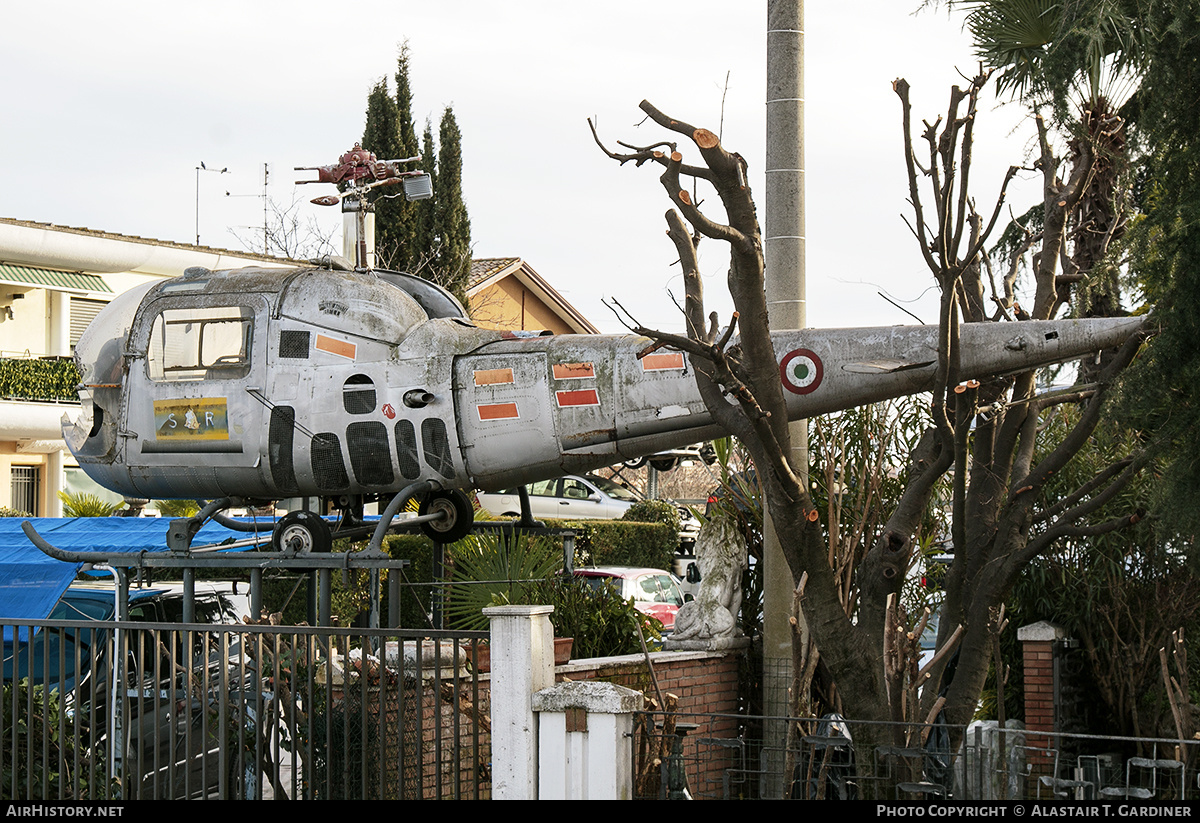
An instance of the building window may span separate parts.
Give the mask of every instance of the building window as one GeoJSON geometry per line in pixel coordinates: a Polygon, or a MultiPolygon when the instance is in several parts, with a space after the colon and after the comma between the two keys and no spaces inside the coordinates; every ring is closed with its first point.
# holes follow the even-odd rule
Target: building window
{"type": "Polygon", "coordinates": [[[39,468],[34,466],[12,466],[11,471],[11,508],[28,513],[33,516],[39,516],[38,504],[39,468]]]}
{"type": "Polygon", "coordinates": [[[70,344],[72,351],[90,323],[108,303],[104,301],[75,297],[70,299],[70,344]]]}

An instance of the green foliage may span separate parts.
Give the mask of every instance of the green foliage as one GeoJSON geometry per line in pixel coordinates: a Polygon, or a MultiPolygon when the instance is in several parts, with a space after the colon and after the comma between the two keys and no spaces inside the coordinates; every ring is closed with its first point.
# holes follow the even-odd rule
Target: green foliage
{"type": "Polygon", "coordinates": [[[583,520],[579,521],[547,521],[548,526],[571,529],[576,532],[576,557],[586,564],[645,567],[671,570],[673,556],[679,544],[678,528],[662,523],[638,523],[602,520],[583,520]]]}
{"type": "MultiPolygon", "coordinates": [[[[1081,644],[1090,685],[1090,731],[1108,731],[1115,725],[1120,734],[1152,735],[1164,730],[1156,726],[1167,718],[1157,652],[1176,628],[1200,629],[1200,574],[1189,556],[1192,540],[1171,532],[1157,519],[1140,517],[1124,529],[1060,541],[1058,550],[1035,560],[1020,574],[1009,599],[1009,622],[1014,628],[1044,619],[1061,626],[1081,644]]],[[[1044,486],[1042,509],[1048,508],[1138,445],[1139,435],[1117,425],[1099,427],[1084,449],[1044,486]]],[[[1084,526],[1096,526],[1129,513],[1139,513],[1154,481],[1153,471],[1144,472],[1087,519],[1084,526]]],[[[1021,716],[1021,653],[1011,629],[1002,642],[1002,651],[1013,674],[1006,685],[1006,710],[1010,716],[1021,716]]],[[[1042,432],[1042,450],[1058,442],[1079,416],[1075,406],[1059,407],[1042,432]]]]}
{"type": "Polygon", "coordinates": [[[153,504],[163,517],[172,518],[191,517],[199,512],[199,505],[195,500],[183,499],[176,499],[172,500],[158,500],[153,504]]]}
{"type": "Polygon", "coordinates": [[[422,137],[421,150],[423,161],[423,168],[431,177],[434,197],[417,203],[417,215],[414,244],[415,248],[420,249],[425,256],[424,262],[429,270],[425,271],[414,262],[410,267],[410,271],[425,277],[431,277],[434,252],[437,245],[437,223],[436,200],[440,186],[437,165],[436,145],[434,140],[431,122],[427,117],[422,137]]]}
{"type": "Polygon", "coordinates": [[[454,563],[453,583],[450,590],[446,612],[448,623],[454,627],[469,630],[487,630],[489,621],[482,614],[482,609],[491,605],[512,604],[536,604],[537,585],[562,566],[562,553],[545,541],[531,540],[527,534],[517,533],[510,542],[501,533],[473,534],[453,545],[451,551],[454,563]]]}
{"type": "Polygon", "coordinates": [[[78,397],[76,389],[81,379],[80,373],[71,359],[48,358],[44,359],[0,359],[0,397],[30,400],[54,400],[77,401],[78,397]]]}
{"type": "Polygon", "coordinates": [[[407,559],[411,564],[402,573],[400,612],[400,626],[407,628],[427,628],[431,626],[432,603],[435,590],[433,582],[433,564],[435,547],[432,541],[422,535],[413,534],[409,535],[390,535],[384,539],[383,548],[393,559],[407,559]]]}
{"type": "Polygon", "coordinates": [[[532,598],[538,602],[552,605],[554,610],[550,617],[556,637],[573,637],[572,658],[579,659],[641,653],[637,627],[640,623],[647,643],[656,645],[661,638],[661,622],[637,610],[632,600],[623,600],[614,585],[606,584],[594,589],[584,578],[559,576],[535,586],[532,598]]]}
{"type": "Polygon", "coordinates": [[[1158,332],[1131,369],[1119,394],[1122,420],[1145,433],[1147,443],[1161,459],[1162,478],[1154,505],[1155,515],[1176,531],[1195,535],[1200,529],[1200,462],[1196,458],[1196,443],[1200,441],[1200,338],[1200,290],[1196,286],[1196,272],[1200,270],[1200,107],[1196,107],[1195,90],[1200,87],[1200,0],[1176,0],[1145,5],[1141,22],[1146,31],[1146,68],[1142,79],[1137,131],[1148,158],[1142,202],[1144,216],[1131,231],[1133,252],[1131,267],[1153,308],[1152,321],[1158,332]]]}
{"type": "Polygon", "coordinates": [[[1142,9],[1121,0],[1097,0],[1079,3],[1065,3],[1060,0],[951,0],[951,4],[968,8],[966,24],[973,37],[976,53],[986,67],[999,69],[998,91],[1038,102],[1052,101],[1062,120],[1071,120],[1078,114],[1072,110],[1081,88],[1089,100],[1094,100],[1142,66],[1146,52],[1145,28],[1139,19],[1142,9]]]}
{"type": "Polygon", "coordinates": [[[677,532],[680,526],[680,515],[676,505],[665,500],[642,500],[631,506],[620,519],[627,522],[662,523],[672,526],[677,532]]]}
{"type": "MultiPolygon", "coordinates": [[[[411,89],[408,77],[409,67],[408,44],[401,45],[395,78],[396,88],[395,99],[390,96],[387,79],[380,79],[373,88],[368,98],[366,121],[361,145],[380,159],[401,159],[417,155],[419,148],[411,111],[411,89]]],[[[417,267],[422,249],[416,242],[419,203],[412,203],[385,188],[380,190],[373,200],[376,213],[376,253],[382,267],[406,271],[417,267]]]]}
{"type": "MultiPolygon", "coordinates": [[[[840,580],[848,614],[856,608],[852,576],[892,515],[908,483],[910,456],[929,424],[928,395],[917,395],[860,407],[814,419],[809,425],[810,487],[840,580]]],[[[932,553],[940,550],[940,541],[949,534],[949,487],[941,487],[932,497],[912,539],[917,548],[912,561],[917,562],[917,551],[932,553]]],[[[925,605],[926,593],[911,586],[901,593],[907,612],[915,622],[925,605]]]]}
{"type": "Polygon", "coordinates": [[[106,517],[110,516],[123,507],[125,503],[110,503],[93,494],[80,492],[76,493],[68,493],[60,490],[57,495],[63,504],[63,512],[65,517],[79,518],[84,517],[106,517]]]}
{"type": "Polygon", "coordinates": [[[462,192],[463,162],[460,131],[452,108],[448,106],[444,111],[439,130],[438,181],[440,192],[435,195],[438,239],[437,266],[442,278],[441,283],[466,305],[466,288],[470,272],[471,254],[470,222],[462,192]]]}
{"type": "MultiPolygon", "coordinates": [[[[419,153],[423,158],[419,167],[432,176],[433,198],[411,203],[387,189],[381,189],[374,199],[375,210],[376,251],[380,266],[408,272],[436,282],[451,291],[465,307],[471,259],[470,223],[462,193],[462,160],[461,135],[451,107],[443,112],[436,146],[431,125],[427,122],[419,153]]],[[[369,94],[362,146],[382,159],[398,159],[418,154],[418,141],[413,119],[408,42],[401,45],[395,77],[395,97],[390,96],[388,81],[381,78],[369,94]]]]}
{"type": "Polygon", "coordinates": [[[28,518],[32,516],[30,513],[8,507],[0,507],[0,517],[17,517],[28,518]]]}
{"type": "Polygon", "coordinates": [[[47,691],[43,685],[30,685],[27,678],[16,683],[6,682],[3,687],[1,708],[6,748],[18,756],[4,758],[0,771],[0,799],[11,801],[37,798],[75,800],[102,800],[118,796],[115,785],[108,791],[105,746],[94,746],[73,734],[73,724],[66,716],[58,690],[47,691]],[[72,772],[78,763],[79,773],[72,772]],[[60,729],[68,732],[60,737],[60,729]]]}

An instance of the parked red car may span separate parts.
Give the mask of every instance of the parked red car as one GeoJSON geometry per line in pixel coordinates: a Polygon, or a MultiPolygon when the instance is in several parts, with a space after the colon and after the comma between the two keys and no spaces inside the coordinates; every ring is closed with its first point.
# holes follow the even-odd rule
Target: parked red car
{"type": "Polygon", "coordinates": [[[633,598],[636,609],[659,620],[663,626],[663,632],[667,633],[673,630],[676,614],[685,601],[681,588],[673,575],[660,569],[608,566],[575,569],[574,575],[585,578],[595,589],[605,585],[615,586],[623,599],[633,598]]]}

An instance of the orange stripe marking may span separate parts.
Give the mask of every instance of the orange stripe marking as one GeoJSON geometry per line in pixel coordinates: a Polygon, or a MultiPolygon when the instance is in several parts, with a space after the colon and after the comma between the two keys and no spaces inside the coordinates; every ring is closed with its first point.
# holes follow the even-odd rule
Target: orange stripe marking
{"type": "Polygon", "coordinates": [[[587,362],[581,363],[568,363],[554,364],[552,368],[554,379],[595,378],[595,373],[593,363],[587,362]]]}
{"type": "Polygon", "coordinates": [[[672,353],[660,353],[647,355],[641,359],[643,371],[650,371],[674,369],[684,369],[684,361],[683,354],[679,352],[672,353]]]}
{"type": "Polygon", "coordinates": [[[478,415],[481,421],[508,419],[515,419],[519,418],[517,403],[482,404],[477,406],[478,415]]]}
{"type": "Polygon", "coordinates": [[[474,371],[474,381],[476,386],[480,386],[502,384],[510,384],[514,383],[514,373],[512,368],[495,368],[497,369],[479,370],[474,371]]]}
{"type": "Polygon", "coordinates": [[[316,336],[315,348],[317,349],[353,360],[356,355],[356,344],[332,338],[319,334],[316,336]]]}

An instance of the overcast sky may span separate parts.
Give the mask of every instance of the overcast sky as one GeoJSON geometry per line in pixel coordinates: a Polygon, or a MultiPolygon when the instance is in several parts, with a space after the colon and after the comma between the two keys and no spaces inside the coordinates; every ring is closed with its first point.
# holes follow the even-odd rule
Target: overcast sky
{"type": "MultiPolygon", "coordinates": [[[[616,297],[645,324],[679,329],[681,319],[667,292],[682,292],[662,214],[670,206],[652,168],[618,167],[594,147],[585,119],[594,115],[607,141],[653,142],[667,136],[643,120],[637,106],[644,97],[675,117],[722,132],[724,145],[748,158],[757,202],[763,204],[765,2],[693,0],[680,4],[635,7],[542,0],[330,3],[311,0],[169,3],[50,1],[0,4],[0,57],[5,119],[0,138],[0,216],[185,242],[195,242],[198,164],[230,172],[199,174],[199,234],[203,244],[235,249],[262,224],[262,207],[261,194],[263,162],[270,163],[270,198],[285,204],[294,199],[295,167],[332,163],[362,135],[367,94],[378,78],[394,74],[399,42],[408,39],[417,128],[452,104],[463,134],[464,182],[476,257],[522,256],[603,331],[621,330],[601,298],[616,297]]],[[[882,290],[929,322],[936,320],[933,284],[899,215],[906,210],[899,107],[890,82],[901,75],[912,82],[915,119],[944,112],[950,85],[975,66],[959,19],[938,11],[911,15],[919,0],[825,0],[806,7],[806,123],[808,319],[814,327],[913,322],[876,294],[882,290]]],[[[1007,165],[1022,161],[1030,132],[1013,105],[998,110],[986,102],[975,178],[979,203],[991,203],[1007,165]]],[[[711,305],[728,312],[723,259],[712,242],[703,260],[711,305]]],[[[302,210],[332,227],[341,224],[337,210],[304,204],[302,210]]],[[[1037,186],[1029,182],[1013,206],[1024,212],[1037,186]]],[[[298,190],[303,202],[333,189],[309,185],[298,190]]]]}

